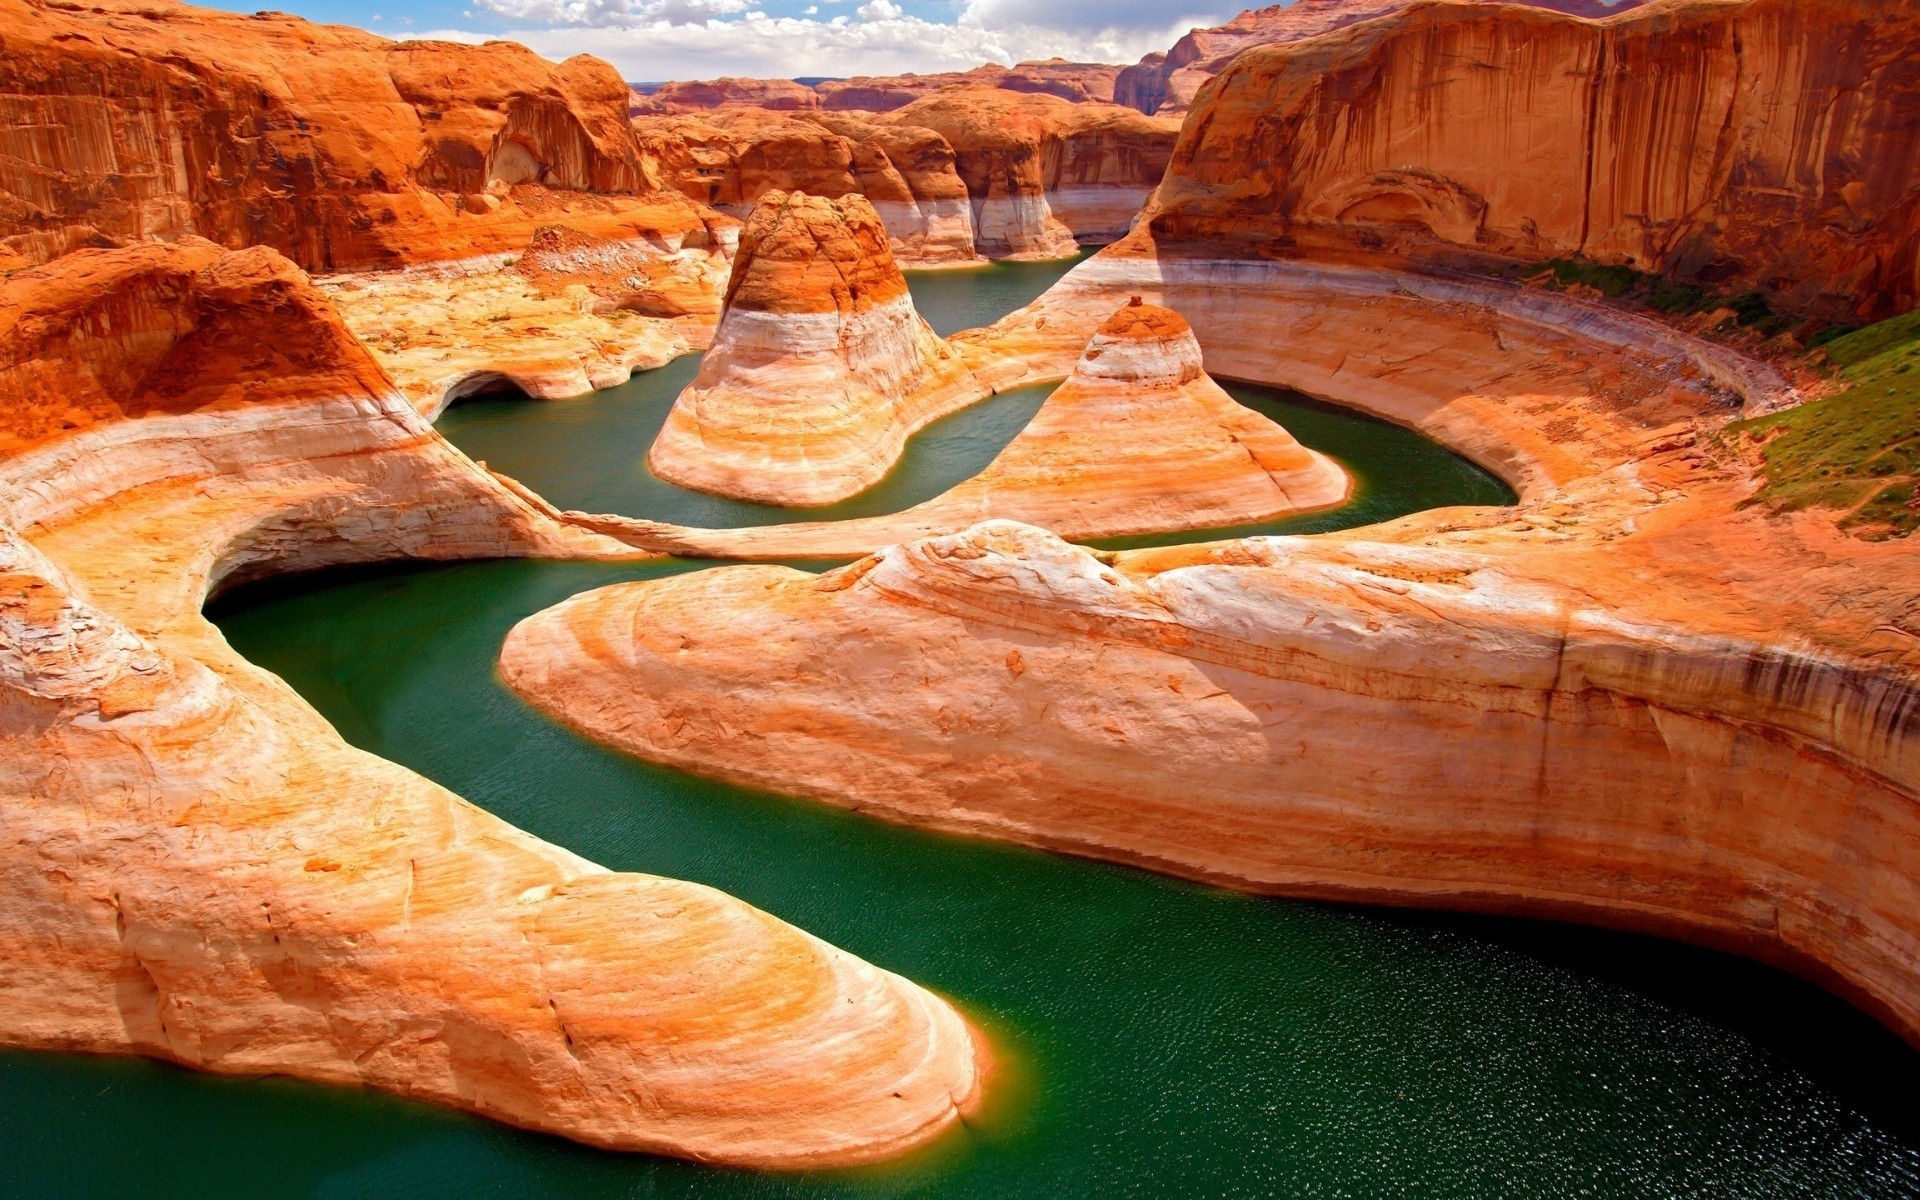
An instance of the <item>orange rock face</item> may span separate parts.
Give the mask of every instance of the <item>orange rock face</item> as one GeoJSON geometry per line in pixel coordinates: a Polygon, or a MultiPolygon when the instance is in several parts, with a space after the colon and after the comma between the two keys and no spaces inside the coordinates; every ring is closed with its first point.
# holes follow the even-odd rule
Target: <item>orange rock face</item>
{"type": "MultiPolygon", "coordinates": [[[[1254,46],[1297,41],[1400,12],[1416,0],[1294,0],[1290,4],[1245,11],[1221,26],[1193,29],[1165,53],[1151,54],[1119,74],[1110,99],[1147,113],[1174,114],[1186,112],[1199,88],[1243,51],[1254,46]]],[[[1600,19],[1637,8],[1642,0],[1620,0],[1610,5],[1601,0],[1475,0],[1479,2],[1516,3],[1591,19],[1600,19]]]]}
{"type": "Polygon", "coordinates": [[[907,437],[930,421],[987,395],[960,359],[918,316],[873,207],[859,196],[827,199],[772,191],[763,197],[746,226],[728,286],[726,310],[696,379],[677,400],[647,460],[656,474],[685,486],[766,503],[799,505],[832,503],[876,483],[897,459],[907,437]]]}
{"type": "Polygon", "coordinates": [[[200,245],[81,253],[0,284],[1,392],[10,441],[0,448],[0,1042],[15,1046],[142,1054],[204,1069],[378,1087],[607,1147],[778,1168],[858,1162],[895,1153],[951,1130],[979,1091],[983,1062],[961,1017],[928,993],[707,887],[605,870],[520,832],[415,774],[352,748],[280,681],[240,659],[200,611],[211,587],[265,573],[387,558],[631,553],[571,527],[455,452],[404,402],[297,269],[265,247],[234,254],[200,245]],[[49,385],[56,370],[86,422],[48,434],[49,385]]]}
{"type": "Polygon", "coordinates": [[[1104,243],[1122,236],[1163,172],[1179,127],[1172,119],[1149,118],[1112,104],[1074,103],[1050,94],[983,85],[937,89],[892,112],[875,114],[823,113],[794,116],[749,109],[724,110],[699,117],[639,118],[640,137],[665,165],[666,176],[692,198],[741,215],[768,190],[797,190],[832,197],[860,192],[874,202],[902,257],[916,266],[968,262],[980,254],[996,258],[1044,258],[1071,255],[1080,243],[1104,243]]]}
{"type": "Polygon", "coordinates": [[[341,26],[322,26],[279,14],[239,15],[155,0],[79,8],[36,0],[5,0],[0,19],[0,242],[35,262],[76,247],[199,234],[229,247],[270,245],[309,270],[377,266],[519,249],[537,227],[565,220],[604,236],[683,235],[702,226],[699,213],[675,193],[661,194],[627,124],[627,89],[607,63],[582,56],[554,66],[515,44],[396,43],[341,26]]]}
{"type": "Polygon", "coordinates": [[[1235,243],[1247,254],[1330,243],[1394,248],[1411,254],[1446,244],[1527,260],[1573,254],[1710,283],[1721,290],[1761,287],[1787,307],[1838,316],[1872,317],[1899,311],[1920,299],[1919,94],[1905,65],[1920,34],[1920,9],[1836,0],[1672,0],[1598,23],[1543,12],[1435,1],[1307,42],[1249,49],[1204,90],[1151,213],[1156,238],[1235,243]]]}
{"type": "Polygon", "coordinates": [[[977,262],[968,192],[955,169],[955,153],[946,140],[929,129],[872,120],[856,113],[810,114],[802,117],[738,107],[701,115],[638,119],[636,126],[644,144],[657,149],[666,178],[690,197],[743,218],[768,191],[800,191],[830,199],[860,193],[872,203],[888,229],[896,258],[913,267],[977,262]]]}
{"type": "Polygon", "coordinates": [[[1109,242],[1125,232],[1148,192],[1160,180],[1179,129],[1175,121],[1145,117],[1116,105],[1071,103],[1055,96],[978,87],[948,90],[920,99],[890,115],[892,123],[929,127],[954,147],[956,167],[973,205],[976,243],[990,257],[1031,258],[1059,257],[1072,253],[1078,242],[1109,242]]]}

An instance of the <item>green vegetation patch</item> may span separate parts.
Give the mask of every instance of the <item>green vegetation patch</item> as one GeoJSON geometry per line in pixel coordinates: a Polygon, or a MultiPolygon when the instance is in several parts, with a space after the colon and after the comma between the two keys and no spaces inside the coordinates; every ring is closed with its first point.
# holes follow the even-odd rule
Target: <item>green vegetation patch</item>
{"type": "Polygon", "coordinates": [[[1905,537],[1920,526],[1920,358],[1920,311],[1833,338],[1825,347],[1829,363],[1837,369],[1847,389],[1831,397],[1770,416],[1734,423],[1729,432],[1768,438],[1762,451],[1766,484],[1755,499],[1781,512],[1821,506],[1841,511],[1841,527],[1868,538],[1905,537]]]}

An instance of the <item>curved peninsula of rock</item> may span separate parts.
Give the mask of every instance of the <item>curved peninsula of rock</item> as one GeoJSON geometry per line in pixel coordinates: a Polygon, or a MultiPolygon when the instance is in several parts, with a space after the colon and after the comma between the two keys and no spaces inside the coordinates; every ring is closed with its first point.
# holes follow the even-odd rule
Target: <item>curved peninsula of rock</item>
{"type": "Polygon", "coordinates": [[[1576,255],[1703,283],[1728,293],[1756,287],[1791,309],[1851,320],[1893,315],[1920,302],[1920,94],[1906,65],[1920,36],[1920,6],[1840,0],[1664,0],[1598,23],[1535,8],[1424,0],[1395,15],[1297,43],[1249,48],[1202,91],[1148,217],[1160,242],[1200,241],[1233,248],[1233,256],[1304,252],[1318,246],[1384,248],[1430,258],[1460,248],[1526,261],[1576,255]]]}
{"type": "Polygon", "coordinates": [[[398,393],[297,268],[265,247],[232,254],[203,243],[75,253],[0,284],[0,917],[0,1041],[12,1046],[146,1055],[201,1069],[371,1086],[607,1147],[771,1167],[857,1162],[898,1152],[952,1129],[979,1089],[982,1062],[968,1027],[946,1002],[705,886],[605,870],[521,832],[413,773],[353,748],[284,684],[241,659],[199,611],[210,588],[268,573],[387,558],[615,555],[628,548],[575,530],[444,443],[398,393]]]}
{"type": "Polygon", "coordinates": [[[776,505],[823,505],[851,496],[879,481],[898,459],[908,436],[933,420],[988,395],[959,356],[918,317],[878,216],[862,197],[826,198],[772,191],[764,197],[745,227],[729,283],[725,311],[696,379],[677,399],[647,457],[650,468],[662,478],[698,490],[776,505]]]}
{"type": "Polygon", "coordinates": [[[749,566],[591,592],[523,622],[503,650],[503,671],[521,694],[573,727],[650,759],[941,828],[998,836],[1262,891],[1579,920],[1690,939],[1754,955],[1811,975],[1920,1041],[1920,617],[1920,570],[1908,546],[1849,539],[1818,513],[1776,517],[1743,504],[1756,485],[1743,461],[1716,449],[1730,416],[1793,400],[1769,369],[1635,317],[1519,287],[1321,263],[1249,262],[1161,254],[1139,239],[1085,263],[1037,303],[978,337],[968,351],[1048,376],[1129,291],[1190,315],[1214,370],[1313,393],[1414,426],[1504,474],[1521,492],[1517,509],[1447,509],[1347,533],[1104,555],[1007,522],[896,546],[826,576],[749,566]]]}

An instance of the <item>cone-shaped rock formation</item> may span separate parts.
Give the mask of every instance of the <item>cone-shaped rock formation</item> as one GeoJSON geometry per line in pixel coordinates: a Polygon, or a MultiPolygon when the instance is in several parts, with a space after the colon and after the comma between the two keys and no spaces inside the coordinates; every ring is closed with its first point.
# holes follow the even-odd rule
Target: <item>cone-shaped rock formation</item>
{"type": "Polygon", "coordinates": [[[719,329],[695,381],[679,397],[648,457],[660,477],[703,491],[775,505],[821,505],[844,499],[879,481],[897,460],[908,436],[929,422],[986,395],[960,357],[917,314],[879,218],[863,196],[830,199],[775,191],[764,196],[743,232],[719,329]]]}

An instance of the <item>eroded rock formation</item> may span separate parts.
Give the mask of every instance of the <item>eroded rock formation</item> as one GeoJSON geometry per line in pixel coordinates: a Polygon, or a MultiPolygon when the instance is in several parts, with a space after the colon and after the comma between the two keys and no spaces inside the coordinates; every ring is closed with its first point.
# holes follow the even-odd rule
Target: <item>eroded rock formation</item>
{"type": "Polygon", "coordinates": [[[1064,383],[1050,394],[1033,418],[983,471],[932,500],[888,516],[730,530],[697,530],[597,519],[594,527],[612,531],[645,529],[677,553],[730,557],[856,557],[893,543],[958,531],[984,520],[1011,519],[1042,526],[1068,538],[1093,538],[1231,526],[1338,505],[1347,497],[1351,481],[1335,462],[1303,447],[1281,426],[1233,401],[1203,370],[1201,350],[1185,320],[1171,310],[1135,299],[1111,315],[1094,334],[1064,383]]]}
{"type": "Polygon", "coordinates": [[[1175,121],[1145,117],[1116,105],[1072,103],[1051,95],[1015,92],[997,88],[967,88],[943,91],[916,101],[889,115],[893,123],[931,128],[955,148],[955,166],[967,189],[973,209],[976,244],[989,257],[1022,258],[1060,257],[1073,253],[1079,243],[1110,242],[1126,232],[1149,192],[1160,181],[1179,130],[1175,121]]]}
{"type": "Polygon", "coordinates": [[[1792,309],[1865,318],[1909,308],[1920,295],[1920,83],[1909,51],[1920,36],[1920,7],[1839,0],[1667,0],[1597,24],[1544,11],[1438,0],[1312,40],[1245,50],[1202,93],[1151,214],[1155,237],[1233,243],[1249,255],[1327,245],[1383,247],[1416,254],[1451,245],[1527,261],[1574,254],[1705,283],[1725,292],[1759,287],[1792,309]]]}
{"type": "Polygon", "coordinates": [[[805,119],[751,108],[734,108],[701,115],[643,119],[635,124],[646,144],[657,149],[667,178],[688,196],[742,218],[768,191],[799,191],[831,199],[859,193],[867,197],[887,228],[896,258],[905,265],[924,267],[978,263],[968,193],[955,168],[955,150],[941,135],[923,127],[871,120],[856,114],[808,114],[805,119]]]}
{"type": "Polygon", "coordinates": [[[311,270],[381,266],[519,250],[537,227],[565,222],[602,237],[684,236],[703,225],[699,211],[674,192],[662,192],[627,123],[628,90],[608,64],[582,55],[555,66],[513,43],[394,42],[342,26],[323,26],[274,12],[245,16],[158,0],[112,0],[85,8],[39,0],[7,0],[0,8],[0,242],[34,262],[77,248],[199,234],[227,246],[269,245],[311,270]]]}
{"type": "Polygon", "coordinates": [[[773,1167],[863,1161],[914,1146],[952,1127],[979,1089],[982,1060],[961,1017],[930,994],[707,887],[603,869],[524,834],[409,771],[352,748],[281,682],[240,659],[199,612],[210,587],[271,572],[377,559],[630,554],[626,547],[579,531],[447,446],[393,387],[298,269],[266,247],[231,254],[205,243],[76,253],[0,284],[0,950],[0,1041],[16,1046],[143,1054],[203,1069],[376,1086],[598,1145],[773,1167]]]}
{"type": "Polygon", "coordinates": [[[743,232],[727,291],[726,310],[696,379],[677,400],[647,459],[660,477],[704,491],[771,504],[820,505],[846,498],[877,482],[898,458],[907,437],[930,421],[987,395],[957,354],[918,317],[874,207],[857,195],[834,199],[773,191],[762,198],[743,232]]]}
{"type": "Polygon", "coordinates": [[[888,113],[771,113],[749,108],[637,120],[640,137],[663,164],[665,176],[687,196],[741,216],[768,190],[799,190],[830,197],[861,193],[875,203],[903,259],[916,266],[971,262],[978,254],[996,258],[1042,258],[1070,256],[1081,243],[1105,243],[1122,236],[1163,172],[1179,127],[1171,119],[1154,119],[1105,103],[1073,103],[1048,94],[976,85],[944,87],[888,113]]]}

